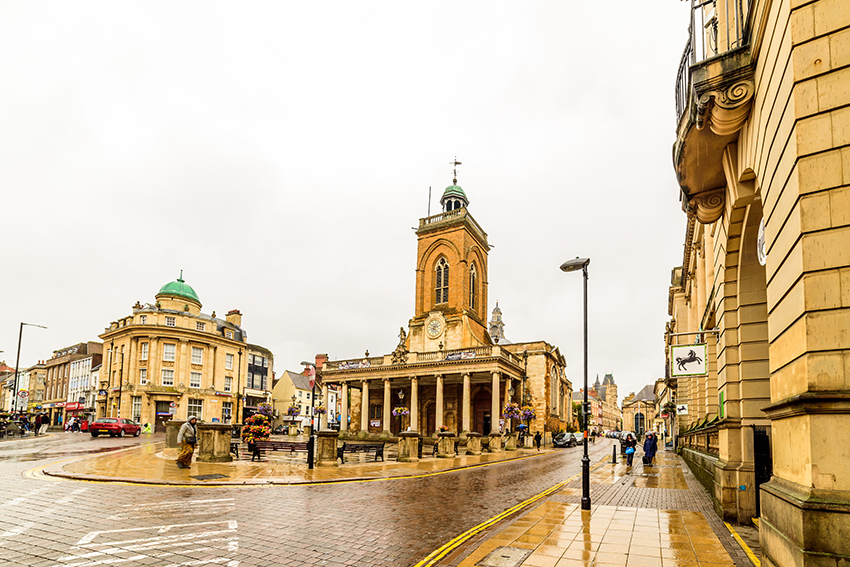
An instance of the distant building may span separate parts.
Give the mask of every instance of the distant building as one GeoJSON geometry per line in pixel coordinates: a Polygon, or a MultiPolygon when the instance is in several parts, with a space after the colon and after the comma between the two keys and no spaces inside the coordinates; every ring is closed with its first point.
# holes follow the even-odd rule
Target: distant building
{"type": "Polygon", "coordinates": [[[89,341],[84,343],[80,343],[54,351],[53,357],[45,361],[44,367],[46,372],[44,400],[41,405],[44,412],[50,416],[50,425],[61,425],[66,418],[65,413],[65,406],[68,400],[68,396],[72,364],[83,359],[96,360],[95,364],[99,364],[103,353],[103,345],[98,342],[89,341]]]}
{"type": "Polygon", "coordinates": [[[653,425],[658,414],[656,405],[655,384],[645,386],[636,394],[633,392],[623,400],[622,412],[623,418],[623,430],[632,431],[641,436],[646,430],[650,429],[654,430],[653,425]]]}

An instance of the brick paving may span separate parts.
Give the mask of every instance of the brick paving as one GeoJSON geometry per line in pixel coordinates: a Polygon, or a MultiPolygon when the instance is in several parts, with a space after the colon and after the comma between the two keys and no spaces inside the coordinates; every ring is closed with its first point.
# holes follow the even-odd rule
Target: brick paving
{"type": "MultiPolygon", "coordinates": [[[[150,443],[151,439],[92,439],[88,436],[59,433],[48,437],[7,442],[0,449],[0,566],[57,567],[112,565],[175,567],[179,565],[270,566],[310,565],[379,567],[413,565],[456,536],[580,472],[581,448],[565,449],[532,457],[422,477],[319,485],[156,486],[76,481],[40,475],[41,468],[95,453],[117,455],[116,451],[150,443]]],[[[610,459],[610,443],[599,443],[590,449],[595,468],[594,498],[612,504],[629,497],[627,483],[632,482],[622,470],[601,463],[610,459]]],[[[540,503],[572,507],[580,496],[574,483],[540,503]]],[[[637,491],[655,491],[659,505],[671,502],[670,489],[642,488],[637,491]]],[[[694,491],[688,474],[683,474],[688,488],[680,499],[684,510],[694,491]]],[[[538,508],[539,504],[487,532],[491,534],[538,508]]],[[[451,557],[457,565],[474,541],[451,557]]]]}
{"type": "MultiPolygon", "coordinates": [[[[598,463],[591,472],[591,492],[592,510],[589,514],[580,510],[581,494],[581,479],[577,478],[560,490],[513,517],[471,539],[434,565],[461,567],[476,565],[495,549],[518,548],[533,551],[523,561],[514,564],[530,567],[577,567],[581,565],[657,567],[753,567],[752,562],[714,511],[711,498],[680,458],[673,453],[662,452],[657,455],[655,466],[644,468],[638,454],[631,470],[621,461],[616,464],[598,463]],[[674,554],[668,549],[675,537],[685,551],[674,554]],[[662,483],[658,479],[667,479],[665,485],[677,488],[654,488],[662,483]],[[605,526],[593,525],[600,517],[605,526]],[[600,548],[604,541],[609,541],[609,548],[600,548]],[[625,536],[621,529],[631,532],[632,537],[625,536]],[[681,518],[682,528],[673,527],[681,518]],[[540,527],[547,517],[546,530],[540,527]],[[578,541],[583,534],[589,541],[578,541]],[[691,532],[698,535],[684,539],[691,532]]],[[[737,526],[752,542],[755,529],[737,526]]]]}

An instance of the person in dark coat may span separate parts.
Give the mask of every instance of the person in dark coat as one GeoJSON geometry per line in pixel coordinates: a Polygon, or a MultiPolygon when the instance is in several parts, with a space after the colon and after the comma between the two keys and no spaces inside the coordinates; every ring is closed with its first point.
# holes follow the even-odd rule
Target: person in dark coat
{"type": "Polygon", "coordinates": [[[36,414],[34,418],[34,432],[35,436],[39,436],[42,423],[42,419],[41,414],[36,414]]]}
{"type": "Polygon", "coordinates": [[[535,433],[534,440],[536,446],[538,451],[540,450],[542,438],[541,434],[539,431],[535,433]]]}
{"type": "Polygon", "coordinates": [[[627,466],[633,466],[634,451],[637,443],[635,438],[629,433],[626,438],[624,443],[625,447],[627,466]],[[632,451],[630,454],[627,450],[631,447],[632,451]]]}
{"type": "Polygon", "coordinates": [[[657,451],[657,440],[655,436],[652,432],[647,432],[645,440],[643,446],[646,461],[645,462],[645,466],[652,466],[652,462],[657,451]]]}

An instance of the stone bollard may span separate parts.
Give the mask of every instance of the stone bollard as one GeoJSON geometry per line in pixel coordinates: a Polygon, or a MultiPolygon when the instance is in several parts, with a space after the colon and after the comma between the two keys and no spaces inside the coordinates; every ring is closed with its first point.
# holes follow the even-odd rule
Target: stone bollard
{"type": "Polygon", "coordinates": [[[517,451],[517,434],[511,433],[506,436],[505,451],[517,451]]]}
{"type": "Polygon", "coordinates": [[[454,432],[438,432],[438,447],[437,458],[452,458],[455,456],[454,441],[454,432]]]}
{"type": "Polygon", "coordinates": [[[418,462],[419,458],[418,457],[419,435],[418,431],[406,431],[399,433],[398,452],[398,462],[418,462]]]}
{"type": "Polygon", "coordinates": [[[488,453],[502,453],[501,438],[502,437],[500,433],[489,433],[489,440],[488,453]]]}
{"type": "Polygon", "coordinates": [[[468,432],[467,436],[466,455],[481,455],[481,434],[474,432],[468,432]]]}
{"type": "Polygon", "coordinates": [[[165,423],[166,427],[166,447],[173,448],[181,447],[177,441],[178,431],[185,422],[185,420],[170,420],[165,423]]]}
{"type": "Polygon", "coordinates": [[[198,440],[196,452],[196,460],[202,462],[231,462],[233,459],[230,451],[231,431],[232,427],[228,424],[212,423],[198,423],[196,427],[198,431],[198,440]]]}
{"type": "Polygon", "coordinates": [[[330,430],[319,430],[317,433],[317,446],[315,449],[315,465],[321,467],[334,467],[339,466],[337,456],[337,442],[339,435],[337,431],[328,429],[330,430]]]}

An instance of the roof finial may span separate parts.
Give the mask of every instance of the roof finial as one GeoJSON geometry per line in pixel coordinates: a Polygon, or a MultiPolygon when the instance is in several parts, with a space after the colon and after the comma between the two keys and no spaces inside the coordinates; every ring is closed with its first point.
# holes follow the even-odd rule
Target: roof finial
{"type": "Polygon", "coordinates": [[[179,282],[184,282],[182,274],[183,274],[183,270],[181,268],[180,273],[180,275],[178,279],[179,282]]]}
{"type": "Polygon", "coordinates": [[[455,165],[454,166],[453,174],[454,172],[453,181],[453,185],[457,185],[457,174],[456,170],[457,166],[462,164],[462,162],[457,161],[457,157],[455,156],[454,162],[450,162],[451,165],[455,165]]]}

